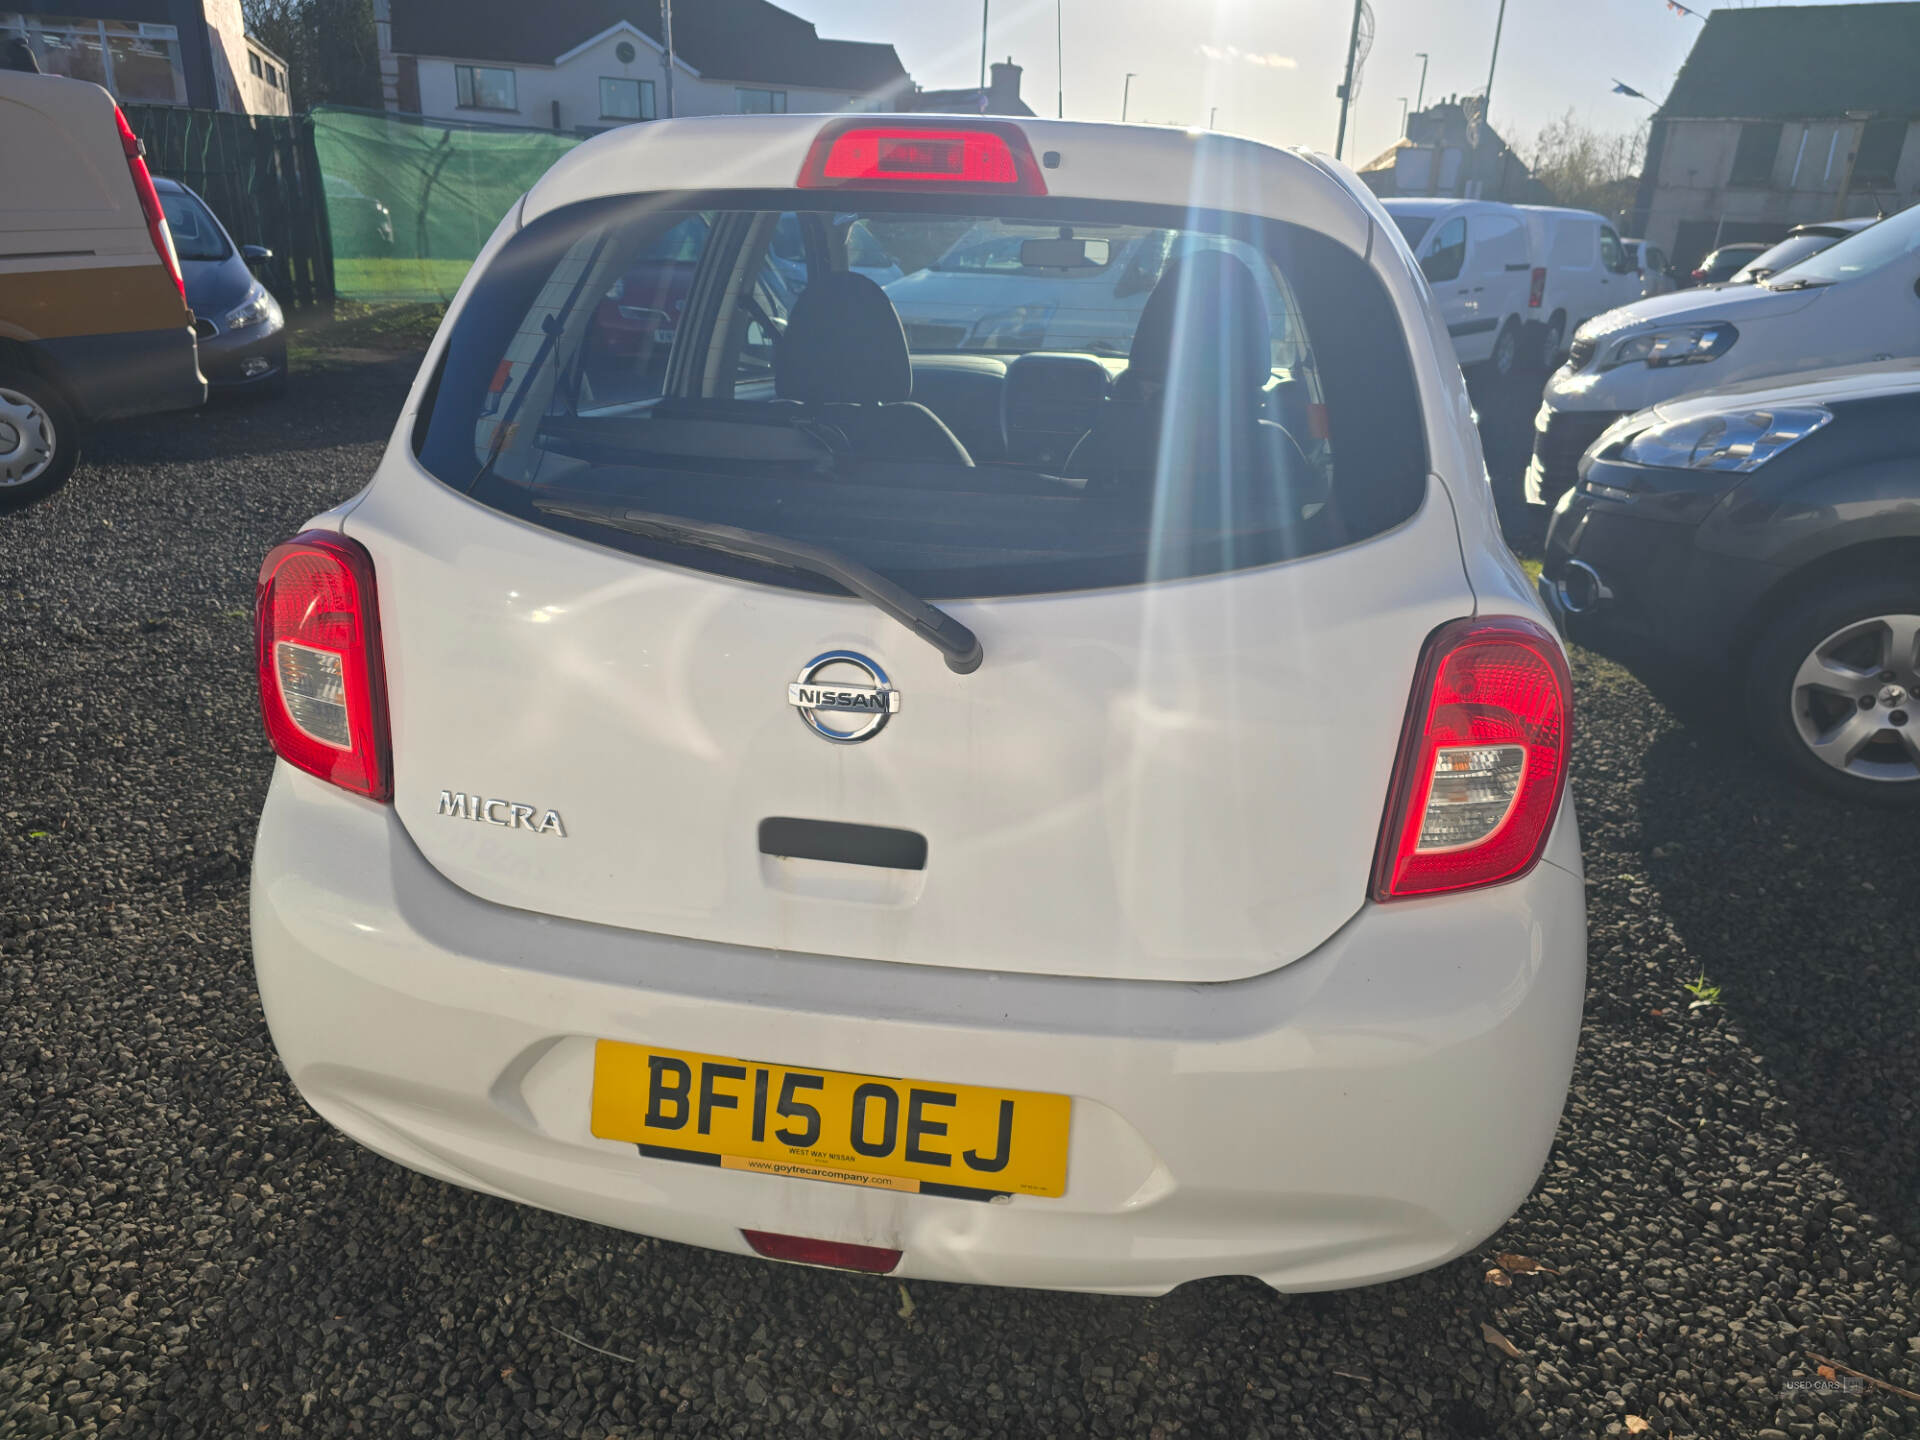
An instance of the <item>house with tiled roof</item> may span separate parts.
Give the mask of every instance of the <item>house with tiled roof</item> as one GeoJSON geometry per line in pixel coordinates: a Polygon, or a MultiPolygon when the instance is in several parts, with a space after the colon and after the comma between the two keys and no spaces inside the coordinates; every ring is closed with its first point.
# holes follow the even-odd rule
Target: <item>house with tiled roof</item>
{"type": "Polygon", "coordinates": [[[822,112],[895,109],[912,85],[890,43],[822,38],[813,24],[764,0],[685,0],[671,8],[672,75],[669,87],[665,19],[657,0],[373,0],[386,109],[400,113],[555,130],[591,130],[678,114],[822,112]]]}
{"type": "Polygon", "coordinates": [[[1651,125],[1648,152],[1629,228],[1668,252],[1682,271],[1719,244],[1780,239],[1794,224],[1858,215],[1891,214],[1920,200],[1920,16],[1920,3],[1870,3],[1713,10],[1651,125]]]}

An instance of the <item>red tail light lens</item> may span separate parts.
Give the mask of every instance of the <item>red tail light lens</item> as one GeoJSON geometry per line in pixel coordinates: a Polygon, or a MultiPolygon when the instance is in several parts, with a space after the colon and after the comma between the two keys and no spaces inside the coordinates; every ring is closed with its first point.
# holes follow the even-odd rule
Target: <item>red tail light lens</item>
{"type": "Polygon", "coordinates": [[[974,125],[852,122],[829,123],[815,139],[797,182],[798,188],[985,192],[1037,196],[1047,192],[1026,137],[1015,125],[987,122],[974,125]]]}
{"type": "Polygon", "coordinates": [[[888,1274],[898,1265],[902,1255],[900,1250],[747,1229],[740,1232],[757,1254],[769,1258],[875,1274],[888,1274]]]}
{"type": "Polygon", "coordinates": [[[159,199],[143,156],[140,142],[131,130],[122,112],[115,106],[115,117],[136,195],[146,221],[151,242],[185,303],[183,275],[159,199]]]}
{"type": "Polygon", "coordinates": [[[362,546],[331,531],[308,531],[271,551],[261,569],[256,596],[257,675],[265,729],[278,755],[292,765],[353,792],[384,803],[391,795],[389,731],[374,575],[371,559],[362,546]]]}
{"type": "Polygon", "coordinates": [[[1385,901],[1488,885],[1523,875],[1537,863],[1558,810],[1566,773],[1571,717],[1571,683],[1564,656],[1551,634],[1531,620],[1506,617],[1451,622],[1429,637],[1413,692],[1375,862],[1373,897],[1385,901]]]}
{"type": "Polygon", "coordinates": [[[1543,304],[1547,270],[1543,267],[1534,267],[1531,271],[1529,297],[1528,304],[1530,308],[1539,309],[1543,304]]]}

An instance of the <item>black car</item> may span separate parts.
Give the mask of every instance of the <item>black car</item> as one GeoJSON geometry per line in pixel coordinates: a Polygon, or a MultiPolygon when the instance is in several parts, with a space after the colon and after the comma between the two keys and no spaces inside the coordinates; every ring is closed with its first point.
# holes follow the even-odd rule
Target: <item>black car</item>
{"type": "Polygon", "coordinates": [[[1732,679],[1757,740],[1786,763],[1835,794],[1872,802],[1920,807],[1920,364],[1910,360],[1842,369],[1679,398],[1618,421],[1589,450],[1579,465],[1579,483],[1560,499],[1552,518],[1539,589],[1567,633],[1597,648],[1661,656],[1732,679]]]}
{"type": "Polygon", "coordinates": [[[154,181],[182,269],[188,306],[194,311],[200,367],[213,391],[276,391],[284,387],[287,373],[287,346],[281,306],[251,272],[250,265],[271,258],[271,251],[258,245],[236,246],[224,226],[195,192],[174,180],[158,178],[154,181]]]}

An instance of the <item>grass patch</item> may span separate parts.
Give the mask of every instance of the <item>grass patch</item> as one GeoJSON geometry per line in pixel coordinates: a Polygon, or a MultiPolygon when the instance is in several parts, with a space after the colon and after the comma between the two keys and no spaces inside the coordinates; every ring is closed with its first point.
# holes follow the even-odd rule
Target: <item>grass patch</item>
{"type": "Polygon", "coordinates": [[[289,355],[296,368],[307,370],[336,368],[362,361],[367,353],[415,354],[427,348],[445,312],[444,304],[416,302],[375,305],[349,300],[338,300],[330,311],[317,311],[293,317],[288,334],[289,355]]]}
{"type": "Polygon", "coordinates": [[[473,263],[470,258],[427,259],[396,257],[336,259],[334,267],[336,293],[359,301],[386,303],[402,301],[438,300],[442,304],[451,299],[473,263]]]}

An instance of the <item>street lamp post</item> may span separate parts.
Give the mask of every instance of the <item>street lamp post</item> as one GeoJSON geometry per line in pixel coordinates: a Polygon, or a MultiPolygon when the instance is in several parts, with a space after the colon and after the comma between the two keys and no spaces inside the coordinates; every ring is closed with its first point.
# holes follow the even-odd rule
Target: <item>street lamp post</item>
{"type": "Polygon", "coordinates": [[[1409,111],[1408,109],[1409,99],[1404,97],[1396,97],[1403,106],[1401,135],[1403,139],[1406,135],[1409,111]]]}
{"type": "Polygon", "coordinates": [[[1414,114],[1420,112],[1423,107],[1424,87],[1427,76],[1430,57],[1429,52],[1415,52],[1417,58],[1422,59],[1422,67],[1420,79],[1413,107],[1414,114]]]}
{"type": "Polygon", "coordinates": [[[1123,88],[1123,103],[1121,119],[1122,123],[1126,121],[1130,92],[1130,84],[1137,72],[1127,72],[1123,88]]]}
{"type": "Polygon", "coordinates": [[[1062,14],[1063,0],[1056,0],[1056,51],[1057,73],[1057,118],[1064,118],[1064,100],[1063,19],[1062,14]]]}
{"type": "Polygon", "coordinates": [[[672,0],[662,0],[661,8],[662,22],[662,40],[665,58],[665,77],[664,93],[666,118],[675,118],[674,86],[675,82],[674,72],[675,66],[671,16],[672,0]]]}

